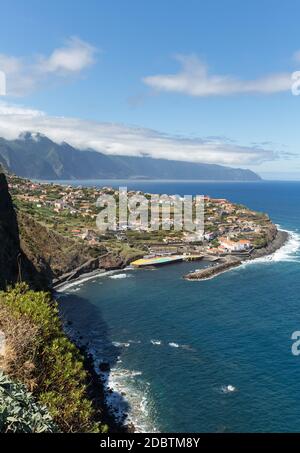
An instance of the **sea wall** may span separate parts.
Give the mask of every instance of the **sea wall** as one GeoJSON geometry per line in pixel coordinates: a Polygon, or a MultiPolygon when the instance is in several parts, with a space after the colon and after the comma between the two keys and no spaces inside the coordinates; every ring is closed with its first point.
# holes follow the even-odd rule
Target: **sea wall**
{"type": "Polygon", "coordinates": [[[189,280],[200,280],[207,279],[211,278],[232,268],[240,265],[242,261],[238,259],[233,257],[227,257],[220,263],[215,265],[209,266],[211,267],[201,269],[194,272],[189,273],[184,276],[184,279],[189,280]]]}

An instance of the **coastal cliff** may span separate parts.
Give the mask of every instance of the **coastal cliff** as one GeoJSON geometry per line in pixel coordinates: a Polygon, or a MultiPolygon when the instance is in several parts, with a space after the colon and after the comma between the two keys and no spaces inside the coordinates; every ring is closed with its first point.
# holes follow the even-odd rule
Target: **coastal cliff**
{"type": "Polygon", "coordinates": [[[18,257],[20,253],[20,245],[18,227],[15,213],[13,207],[10,195],[8,191],[8,187],[5,175],[0,172],[0,239],[1,243],[0,252],[0,287],[5,288],[7,284],[16,281],[18,277],[18,257]]]}
{"type": "MultiPolygon", "coordinates": [[[[54,275],[60,275],[63,269],[68,270],[90,258],[90,248],[76,248],[73,242],[48,230],[23,213],[16,214],[9,192],[5,175],[0,172],[0,334],[5,340],[5,347],[1,348],[0,365],[1,382],[9,382],[14,389],[18,382],[22,385],[22,401],[20,389],[18,395],[19,409],[14,405],[10,405],[10,398],[4,398],[0,383],[0,405],[2,409],[0,432],[54,432],[91,432],[124,431],[125,429],[117,424],[106,408],[103,384],[93,368],[90,357],[67,337],[55,302],[48,291],[54,275]],[[25,404],[29,397],[28,390],[32,399],[31,412],[26,412],[25,404]],[[19,415],[26,413],[26,420],[19,415]]],[[[114,264],[105,258],[102,264],[106,266],[114,264]]]]}
{"type": "Polygon", "coordinates": [[[70,239],[46,227],[26,213],[18,210],[17,215],[17,220],[19,228],[20,246],[41,277],[41,283],[45,288],[50,288],[54,279],[59,278],[62,274],[70,273],[81,267],[85,263],[97,258],[97,255],[101,255],[106,253],[105,247],[99,247],[95,249],[70,239]]]}
{"type": "Polygon", "coordinates": [[[133,258],[142,256],[138,253],[129,256],[115,251],[110,251],[100,244],[92,247],[64,236],[48,228],[23,211],[17,211],[16,223],[19,230],[19,247],[25,255],[34,268],[40,279],[35,279],[35,286],[41,289],[46,288],[51,288],[65,282],[79,278],[81,275],[101,270],[105,271],[124,268],[133,258]]]}
{"type": "Polygon", "coordinates": [[[289,235],[288,232],[281,230],[277,230],[276,226],[272,224],[272,228],[270,230],[270,234],[268,242],[264,247],[258,248],[252,251],[251,258],[254,259],[269,255],[275,252],[285,244],[288,239],[289,235]]]}
{"type": "Polygon", "coordinates": [[[8,285],[13,284],[23,280],[27,281],[30,285],[42,288],[44,284],[43,278],[25,253],[21,246],[19,226],[17,217],[8,188],[8,186],[5,174],[0,171],[0,240],[1,244],[0,251],[0,289],[5,289],[8,285]]]}
{"type": "Polygon", "coordinates": [[[129,264],[129,261],[125,259],[121,256],[116,253],[108,252],[96,258],[93,258],[86,261],[81,265],[74,269],[61,275],[53,280],[53,284],[55,288],[67,282],[80,278],[82,275],[91,273],[97,271],[104,271],[120,269],[124,268],[125,266],[129,264]]]}

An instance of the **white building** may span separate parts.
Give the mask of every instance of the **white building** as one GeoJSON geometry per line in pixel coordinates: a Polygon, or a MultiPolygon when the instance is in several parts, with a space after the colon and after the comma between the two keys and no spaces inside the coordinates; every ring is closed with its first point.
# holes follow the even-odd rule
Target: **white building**
{"type": "Polygon", "coordinates": [[[219,240],[220,246],[227,251],[231,252],[235,252],[244,251],[250,249],[251,245],[250,241],[245,239],[244,239],[237,241],[233,241],[225,237],[220,237],[219,240]]]}

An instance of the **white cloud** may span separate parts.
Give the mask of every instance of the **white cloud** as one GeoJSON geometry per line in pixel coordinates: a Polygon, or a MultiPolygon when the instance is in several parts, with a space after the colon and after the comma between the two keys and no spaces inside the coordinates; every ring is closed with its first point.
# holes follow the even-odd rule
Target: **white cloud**
{"type": "Polygon", "coordinates": [[[60,143],[64,141],[81,149],[90,148],[107,154],[140,156],[145,155],[153,157],[195,162],[212,163],[239,166],[254,164],[277,159],[277,153],[270,149],[258,145],[248,146],[242,146],[223,138],[214,137],[210,138],[192,138],[162,133],[154,130],[115,123],[105,123],[89,121],[75,118],[57,117],[52,117],[41,111],[8,104],[0,103],[0,136],[10,139],[17,138],[19,134],[26,131],[39,132],[47,136],[54,141],[60,143]]]}
{"type": "Polygon", "coordinates": [[[186,94],[193,96],[206,96],[229,95],[245,93],[253,93],[268,94],[291,90],[291,74],[287,73],[277,73],[253,80],[243,80],[225,75],[211,75],[206,65],[195,55],[177,55],[175,58],[182,64],[182,70],[176,74],[172,74],[148,76],[143,79],[144,83],[153,88],[160,91],[175,92],[186,94]]]}
{"type": "Polygon", "coordinates": [[[95,63],[97,50],[90,44],[75,37],[68,39],[63,47],[55,49],[49,56],[41,55],[29,58],[9,56],[4,54],[0,54],[0,69],[6,74],[7,86],[7,94],[13,96],[22,96],[30,93],[39,88],[50,81],[56,81],[77,75],[90,66],[95,63]]]}
{"type": "Polygon", "coordinates": [[[38,66],[41,72],[50,73],[57,73],[65,75],[71,73],[79,72],[95,63],[95,59],[96,49],[92,45],[77,38],[75,37],[69,39],[64,47],[54,50],[50,57],[46,58],[42,57],[38,66]]]}

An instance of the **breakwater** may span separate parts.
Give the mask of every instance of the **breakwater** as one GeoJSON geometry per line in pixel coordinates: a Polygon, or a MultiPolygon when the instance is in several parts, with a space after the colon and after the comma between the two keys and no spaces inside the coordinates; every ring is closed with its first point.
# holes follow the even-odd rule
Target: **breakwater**
{"type": "Polygon", "coordinates": [[[209,267],[197,270],[193,272],[189,273],[184,276],[184,279],[189,280],[201,280],[211,278],[215,276],[232,268],[240,265],[242,261],[239,259],[232,257],[226,257],[218,264],[213,265],[209,267]]]}

